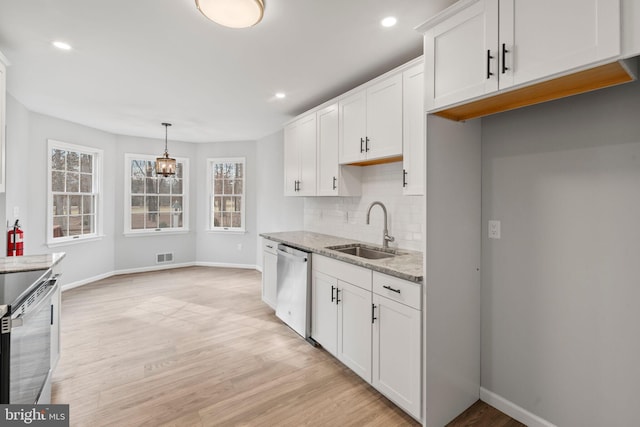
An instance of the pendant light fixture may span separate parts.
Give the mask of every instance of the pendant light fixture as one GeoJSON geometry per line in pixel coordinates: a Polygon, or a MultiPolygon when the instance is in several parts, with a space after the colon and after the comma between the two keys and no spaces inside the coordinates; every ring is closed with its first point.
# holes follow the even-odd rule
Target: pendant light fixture
{"type": "Polygon", "coordinates": [[[161,175],[165,177],[175,175],[176,169],[176,161],[174,158],[170,158],[168,153],[167,146],[167,133],[168,127],[172,125],[169,123],[162,123],[163,126],[165,126],[165,147],[164,156],[156,158],[156,175],[161,175]]]}
{"type": "Polygon", "coordinates": [[[263,0],[195,0],[197,8],[209,19],[221,25],[232,28],[246,28],[254,25],[261,21],[264,11],[264,4],[263,0]]]}

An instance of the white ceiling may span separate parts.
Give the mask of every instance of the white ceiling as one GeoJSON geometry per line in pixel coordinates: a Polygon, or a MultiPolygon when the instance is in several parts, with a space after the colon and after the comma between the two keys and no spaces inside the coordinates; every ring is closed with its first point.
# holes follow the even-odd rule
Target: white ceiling
{"type": "Polygon", "coordinates": [[[255,140],[278,130],[288,119],[305,111],[421,54],[422,38],[413,28],[455,1],[451,0],[265,0],[265,14],[262,22],[249,29],[222,28],[199,13],[193,0],[0,0],[0,50],[11,64],[7,72],[9,93],[30,110],[118,134],[164,139],[163,121],[172,122],[168,139],[195,142],[255,140]],[[381,27],[379,21],[387,15],[397,16],[398,24],[390,29],[381,27]],[[72,51],[61,51],[50,45],[56,39],[72,44],[72,51]],[[275,99],[276,91],[287,92],[284,100],[275,99]]]}

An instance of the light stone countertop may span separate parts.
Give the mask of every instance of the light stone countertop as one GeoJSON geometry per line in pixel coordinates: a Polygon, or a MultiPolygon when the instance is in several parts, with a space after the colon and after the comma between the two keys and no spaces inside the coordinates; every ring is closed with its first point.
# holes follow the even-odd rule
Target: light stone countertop
{"type": "Polygon", "coordinates": [[[18,256],[0,258],[0,274],[12,273],[48,269],[59,263],[65,256],[65,252],[59,252],[59,253],[36,255],[18,256]]]}
{"type": "Polygon", "coordinates": [[[394,257],[382,259],[367,259],[331,250],[325,247],[355,244],[360,244],[371,247],[380,247],[380,245],[313,232],[300,231],[263,233],[259,236],[305,251],[318,254],[356,265],[413,282],[423,282],[423,252],[401,249],[396,249],[399,254],[394,257]]]}

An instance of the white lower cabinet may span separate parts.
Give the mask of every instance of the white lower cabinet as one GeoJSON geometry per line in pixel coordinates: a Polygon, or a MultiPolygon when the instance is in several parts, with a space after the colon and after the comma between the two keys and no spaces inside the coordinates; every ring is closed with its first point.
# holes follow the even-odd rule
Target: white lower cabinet
{"type": "Polygon", "coordinates": [[[422,314],[421,310],[422,284],[414,283],[329,258],[314,254],[312,265],[312,299],[311,303],[312,317],[311,334],[312,338],[343,363],[417,420],[421,420],[422,374],[421,354],[422,342],[422,314]]]}
{"type": "Polygon", "coordinates": [[[268,305],[275,310],[276,309],[277,287],[277,247],[278,243],[267,239],[263,239],[263,259],[262,282],[262,300],[268,305]]]}
{"type": "Polygon", "coordinates": [[[421,347],[421,311],[373,293],[373,302],[375,318],[373,325],[373,360],[372,385],[391,400],[419,420],[421,413],[421,347]]]}
{"type": "Polygon", "coordinates": [[[372,295],[370,290],[366,290],[342,281],[338,280],[338,293],[337,297],[338,315],[338,342],[337,357],[348,367],[371,384],[372,352],[372,338],[371,334],[372,326],[372,295]]]}

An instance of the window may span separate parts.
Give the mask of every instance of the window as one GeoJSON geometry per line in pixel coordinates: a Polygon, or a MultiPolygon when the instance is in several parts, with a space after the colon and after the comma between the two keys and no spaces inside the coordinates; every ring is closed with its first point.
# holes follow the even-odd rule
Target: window
{"type": "Polygon", "coordinates": [[[100,175],[103,150],[70,144],[48,139],[48,200],[47,241],[48,245],[95,238],[101,235],[100,201],[100,175]]]}
{"type": "Polygon", "coordinates": [[[211,230],[218,231],[245,231],[245,158],[237,158],[221,159],[218,158],[214,159],[209,159],[209,171],[208,175],[210,194],[209,226],[211,230]]]}
{"type": "Polygon", "coordinates": [[[126,176],[125,183],[125,234],[138,234],[174,231],[188,231],[188,159],[176,158],[176,175],[168,177],[157,176],[155,169],[155,157],[147,155],[125,154],[125,163],[126,176]]]}

